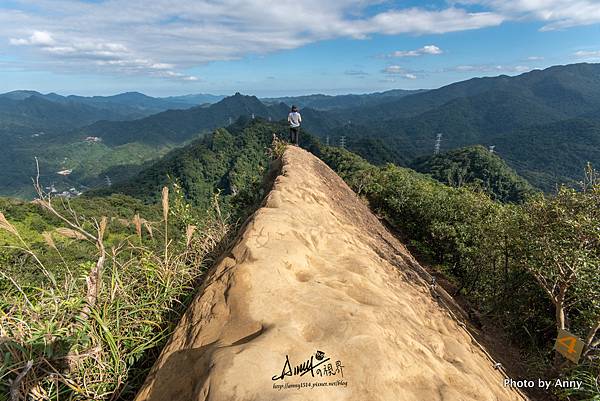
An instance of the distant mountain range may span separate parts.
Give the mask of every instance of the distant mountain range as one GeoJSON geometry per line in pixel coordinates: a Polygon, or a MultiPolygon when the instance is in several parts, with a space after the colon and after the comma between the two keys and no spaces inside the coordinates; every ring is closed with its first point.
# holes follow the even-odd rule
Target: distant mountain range
{"type": "Polygon", "coordinates": [[[309,108],[317,110],[333,110],[354,107],[376,106],[376,105],[402,98],[406,96],[423,92],[427,90],[409,90],[395,89],[389,91],[364,94],[333,95],[317,94],[303,96],[271,98],[260,98],[265,104],[272,104],[285,103],[289,105],[295,105],[301,108],[309,108]]]}
{"type": "Polygon", "coordinates": [[[344,135],[350,148],[368,158],[370,150],[361,145],[365,138],[376,138],[392,159],[382,160],[408,166],[414,158],[432,153],[437,134],[442,134],[441,149],[446,150],[477,144],[493,147],[519,173],[536,186],[545,190],[551,190],[559,183],[573,183],[581,178],[587,161],[600,166],[600,64],[587,64],[583,63],[537,70],[514,77],[504,76],[472,79],[374,106],[361,107],[329,111],[326,120],[339,122],[339,126],[316,131],[323,137],[329,136],[331,141],[337,142],[344,135]]]}
{"type": "Polygon", "coordinates": [[[16,91],[0,95],[0,146],[4,150],[0,156],[0,194],[30,196],[30,178],[35,172],[34,156],[38,158],[44,182],[79,189],[135,175],[143,165],[219,127],[226,127],[240,118],[260,117],[274,121],[285,120],[291,102],[301,107],[304,130],[316,134],[324,142],[339,145],[343,136],[348,148],[376,164],[390,162],[409,167],[416,158],[431,155],[437,134],[441,134],[441,150],[446,151],[472,145],[495,146],[495,152],[523,177],[538,188],[551,192],[559,183],[574,185],[582,176],[586,162],[600,166],[600,64],[583,63],[537,70],[514,77],[505,76],[476,78],[427,91],[410,91],[396,90],[372,94],[331,96],[318,94],[308,96],[260,99],[239,94],[224,98],[212,95],[193,95],[163,98],[155,98],[134,92],[104,97],[65,96],[27,91],[16,91]]]}
{"type": "Polygon", "coordinates": [[[168,110],[139,120],[117,122],[107,121],[100,121],[83,128],[78,132],[82,137],[97,136],[111,146],[121,145],[132,142],[140,142],[158,145],[182,143],[203,132],[229,125],[241,116],[281,119],[287,116],[288,106],[281,104],[267,106],[254,96],[247,96],[238,93],[209,106],[198,106],[184,110],[168,110]]]}
{"type": "MultiPolygon", "coordinates": [[[[0,94],[0,102],[3,102],[3,111],[10,113],[10,107],[21,110],[29,104],[34,103],[50,118],[54,112],[50,110],[46,112],[42,107],[53,107],[48,104],[44,104],[40,101],[44,100],[55,105],[60,105],[68,109],[83,110],[88,114],[81,120],[88,124],[102,119],[113,120],[136,119],[170,109],[184,109],[204,104],[214,103],[221,100],[226,96],[221,96],[206,94],[200,94],[168,97],[164,98],[151,97],[138,92],[128,92],[110,96],[96,96],[88,97],[73,95],[64,96],[53,93],[44,94],[34,91],[20,90],[0,94]]],[[[73,119],[74,124],[80,123],[77,119],[73,119]]]]}
{"type": "Polygon", "coordinates": [[[8,151],[0,156],[0,171],[5,172],[0,177],[0,194],[23,196],[31,196],[31,178],[35,172],[34,157],[38,158],[44,181],[57,187],[78,189],[119,180],[134,174],[142,164],[159,157],[175,147],[180,146],[219,127],[228,126],[242,116],[248,119],[261,117],[274,120],[284,119],[289,107],[283,104],[267,106],[253,96],[245,96],[238,93],[214,104],[197,106],[185,109],[169,110],[138,119],[119,121],[101,120],[85,125],[90,120],[94,120],[94,116],[83,112],[100,110],[80,103],[69,103],[53,102],[35,95],[18,100],[9,98],[0,98],[0,102],[19,102],[23,105],[37,104],[26,109],[27,113],[13,113],[14,118],[0,115],[0,121],[7,124],[0,131],[0,145],[8,151]]]}

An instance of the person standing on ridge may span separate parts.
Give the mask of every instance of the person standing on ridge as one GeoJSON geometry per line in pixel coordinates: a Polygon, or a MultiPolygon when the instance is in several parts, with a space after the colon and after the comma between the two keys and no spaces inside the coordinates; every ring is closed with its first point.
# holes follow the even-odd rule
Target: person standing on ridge
{"type": "Polygon", "coordinates": [[[300,113],[299,114],[298,109],[295,105],[291,107],[291,111],[288,115],[288,121],[290,125],[290,142],[295,145],[299,147],[299,133],[301,121],[302,121],[300,113]]]}

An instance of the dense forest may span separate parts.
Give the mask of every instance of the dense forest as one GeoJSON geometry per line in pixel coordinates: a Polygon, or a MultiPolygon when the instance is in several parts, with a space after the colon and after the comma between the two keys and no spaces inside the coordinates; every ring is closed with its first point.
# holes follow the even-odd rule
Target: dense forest
{"type": "Polygon", "coordinates": [[[504,202],[521,202],[527,197],[533,194],[534,190],[529,183],[508,166],[502,158],[481,146],[471,146],[450,151],[436,155],[418,158],[411,163],[410,167],[419,172],[428,174],[437,180],[448,185],[455,187],[469,186],[475,190],[481,190],[488,194],[492,199],[504,202]]]}
{"type": "Polygon", "coordinates": [[[149,202],[156,201],[160,195],[160,189],[171,182],[177,182],[185,195],[195,206],[206,207],[216,189],[227,199],[233,197],[250,196],[261,183],[262,176],[268,167],[268,160],[265,154],[265,148],[269,146],[274,136],[282,131],[278,125],[264,125],[255,120],[256,124],[248,124],[248,119],[242,118],[226,129],[220,128],[182,148],[175,149],[160,160],[148,166],[135,176],[105,189],[89,192],[89,195],[112,193],[122,193],[149,202]],[[245,187],[251,193],[242,193],[245,187]]]}

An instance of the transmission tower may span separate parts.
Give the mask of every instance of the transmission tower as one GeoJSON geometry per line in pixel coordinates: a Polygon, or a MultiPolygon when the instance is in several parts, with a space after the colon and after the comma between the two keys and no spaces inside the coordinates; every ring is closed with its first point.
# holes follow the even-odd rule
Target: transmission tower
{"type": "Polygon", "coordinates": [[[232,123],[232,117],[229,117],[229,125],[233,124],[232,123]]]}
{"type": "Polygon", "coordinates": [[[434,153],[435,155],[439,154],[440,150],[441,141],[442,137],[442,133],[438,133],[436,137],[435,145],[434,149],[434,153]]]}
{"type": "Polygon", "coordinates": [[[340,146],[341,148],[345,148],[346,146],[346,138],[345,136],[341,136],[340,141],[340,146]]]}

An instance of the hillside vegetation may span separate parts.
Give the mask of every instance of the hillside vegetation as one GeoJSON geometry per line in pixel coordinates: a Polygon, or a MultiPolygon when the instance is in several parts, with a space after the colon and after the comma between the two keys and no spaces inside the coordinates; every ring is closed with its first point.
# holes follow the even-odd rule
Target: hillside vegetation
{"type": "MultiPolygon", "coordinates": [[[[31,199],[34,195],[31,190],[31,180],[36,174],[36,157],[39,163],[42,183],[46,186],[54,185],[59,192],[73,187],[79,190],[101,186],[106,183],[106,177],[113,181],[118,181],[135,175],[148,162],[154,161],[175,147],[182,146],[220,126],[227,126],[242,116],[249,119],[252,115],[279,120],[286,116],[287,106],[277,106],[267,107],[255,97],[237,94],[207,107],[199,106],[184,110],[170,110],[141,119],[126,121],[98,121],[80,128],[83,116],[75,118],[78,114],[78,109],[62,103],[52,102],[40,97],[33,96],[23,100],[39,102],[70,111],[63,120],[47,123],[20,116],[18,124],[0,115],[0,145],[5,151],[0,156],[0,169],[4,172],[0,177],[0,195],[16,196],[31,199]],[[66,170],[72,170],[70,175],[64,176],[57,173],[66,170]],[[2,123],[10,125],[2,128],[2,123]]],[[[39,109],[41,117],[57,119],[61,115],[49,110],[39,109]]]]}
{"type": "Polygon", "coordinates": [[[454,280],[455,295],[465,296],[477,309],[479,318],[497,323],[510,334],[514,342],[526,352],[530,376],[549,377],[557,374],[583,381],[582,390],[564,390],[560,395],[579,400],[594,400],[600,396],[595,379],[600,372],[598,352],[600,321],[600,237],[597,232],[600,221],[600,178],[590,168],[579,191],[562,186],[555,195],[536,194],[521,205],[503,204],[494,201],[485,193],[472,191],[469,187],[453,188],[411,170],[390,164],[377,168],[354,154],[339,148],[323,148],[320,156],[341,175],[355,191],[369,200],[369,205],[409,242],[419,255],[454,280]],[[558,329],[567,329],[585,340],[584,360],[577,366],[567,363],[552,350],[558,329]]]}
{"type": "Polygon", "coordinates": [[[427,174],[441,182],[454,187],[470,186],[475,190],[481,190],[488,194],[492,199],[504,202],[521,202],[528,196],[532,195],[534,191],[530,184],[518,175],[500,157],[481,146],[473,146],[445,152],[437,155],[415,159],[409,167],[419,172],[427,174]]]}
{"type": "MultiPolygon", "coordinates": [[[[38,390],[52,395],[48,398],[109,399],[130,397],[136,390],[194,292],[203,273],[240,223],[255,207],[264,194],[263,177],[267,171],[269,154],[281,154],[281,144],[266,152],[274,134],[281,135],[286,126],[255,119],[222,128],[144,168],[134,179],[117,183],[106,190],[89,193],[68,203],[45,196],[34,204],[2,199],[0,229],[0,261],[9,268],[0,270],[0,336],[11,339],[1,345],[5,359],[0,376],[0,384],[23,375],[16,389],[22,394],[38,390]]],[[[304,131],[300,143],[327,162],[411,245],[418,255],[451,278],[456,293],[470,300],[481,319],[501,325],[525,352],[531,376],[547,377],[546,366],[554,366],[562,376],[581,379],[585,387],[569,396],[583,400],[599,396],[593,382],[600,369],[597,358],[600,289],[597,278],[600,261],[600,239],[596,230],[600,219],[600,184],[591,169],[578,191],[564,187],[554,195],[535,194],[520,204],[502,204],[470,186],[450,187],[424,174],[390,164],[377,167],[345,149],[324,146],[304,131]],[[580,366],[564,365],[560,359],[553,360],[552,343],[558,328],[566,328],[587,341],[585,356],[580,366]]],[[[492,180],[509,178],[503,164],[476,149],[453,153],[451,158],[479,172],[480,161],[491,188],[509,188],[492,180]]],[[[445,154],[436,166],[444,167],[445,154]]]]}
{"type": "Polygon", "coordinates": [[[235,127],[231,132],[221,128],[205,139],[171,155],[140,174],[146,181],[136,188],[123,184],[122,189],[138,198],[118,193],[89,195],[68,201],[43,193],[40,187],[37,201],[30,203],[0,197],[0,352],[3,356],[0,372],[0,401],[9,393],[13,400],[31,396],[46,399],[103,400],[132,398],[202,280],[203,275],[225,248],[243,220],[253,211],[265,190],[262,184],[263,174],[268,171],[269,147],[277,128],[255,121],[235,127]]]}
{"type": "Polygon", "coordinates": [[[227,128],[219,128],[212,133],[193,142],[185,147],[174,150],[158,161],[147,167],[134,177],[99,191],[90,193],[94,195],[112,193],[119,193],[129,195],[147,202],[156,202],[160,196],[160,189],[169,183],[176,182],[180,187],[184,196],[196,207],[205,208],[211,203],[214,192],[218,191],[224,200],[235,199],[253,199],[260,195],[260,189],[262,178],[268,167],[268,157],[264,150],[271,144],[273,137],[281,132],[281,127],[277,125],[268,125],[258,120],[241,119],[235,124],[227,128]]]}
{"type": "Polygon", "coordinates": [[[357,139],[366,137],[381,140],[390,151],[392,159],[387,161],[408,167],[415,158],[431,154],[437,133],[443,134],[441,150],[447,150],[472,145],[496,146],[495,150],[515,170],[537,188],[552,192],[562,183],[574,184],[588,161],[595,165],[600,164],[600,129],[597,112],[600,108],[600,64],[587,64],[583,63],[532,71],[515,77],[503,76],[473,79],[448,85],[441,88],[411,95],[375,106],[358,107],[321,113],[319,119],[338,122],[336,127],[312,128],[323,138],[328,135],[333,143],[338,143],[341,136],[346,136],[349,149],[355,151],[374,163],[378,162],[357,139]]]}

